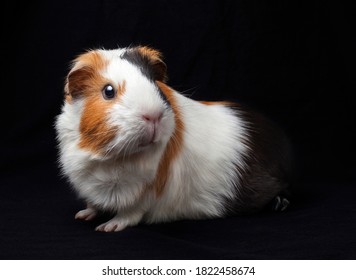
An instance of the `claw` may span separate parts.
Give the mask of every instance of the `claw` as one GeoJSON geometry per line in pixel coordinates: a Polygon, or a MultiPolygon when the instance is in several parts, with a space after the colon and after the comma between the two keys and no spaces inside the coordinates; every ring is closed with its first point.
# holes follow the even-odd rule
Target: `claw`
{"type": "Polygon", "coordinates": [[[287,209],[290,204],[289,200],[285,198],[280,196],[276,196],[273,202],[274,208],[273,206],[274,211],[283,211],[287,209]]]}

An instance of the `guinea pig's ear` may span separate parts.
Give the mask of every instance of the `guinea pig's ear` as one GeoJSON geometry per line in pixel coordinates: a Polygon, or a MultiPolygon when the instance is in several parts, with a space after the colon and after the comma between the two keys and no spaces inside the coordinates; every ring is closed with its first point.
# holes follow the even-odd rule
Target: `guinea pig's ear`
{"type": "Polygon", "coordinates": [[[144,46],[139,46],[130,49],[124,54],[124,58],[134,64],[138,65],[143,73],[150,78],[154,80],[157,80],[162,82],[166,82],[168,78],[167,75],[167,68],[166,64],[162,61],[162,54],[157,50],[144,46]]]}
{"type": "Polygon", "coordinates": [[[80,65],[79,63],[76,63],[72,68],[66,78],[65,87],[64,86],[65,95],[66,99],[71,100],[69,99],[75,98],[79,96],[84,92],[88,85],[88,81],[93,74],[93,69],[91,68],[93,67],[80,65]]]}

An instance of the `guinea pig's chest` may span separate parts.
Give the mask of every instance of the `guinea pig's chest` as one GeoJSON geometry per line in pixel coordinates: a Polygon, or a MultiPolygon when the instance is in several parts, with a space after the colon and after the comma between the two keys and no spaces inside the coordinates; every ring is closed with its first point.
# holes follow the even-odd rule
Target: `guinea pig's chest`
{"type": "Polygon", "coordinates": [[[110,162],[95,162],[87,166],[80,172],[80,176],[75,176],[80,183],[74,185],[76,190],[82,198],[89,202],[99,206],[104,209],[119,209],[131,205],[140,200],[145,187],[153,178],[155,173],[154,169],[136,165],[134,166],[128,163],[124,164],[118,162],[112,161],[110,162]]]}

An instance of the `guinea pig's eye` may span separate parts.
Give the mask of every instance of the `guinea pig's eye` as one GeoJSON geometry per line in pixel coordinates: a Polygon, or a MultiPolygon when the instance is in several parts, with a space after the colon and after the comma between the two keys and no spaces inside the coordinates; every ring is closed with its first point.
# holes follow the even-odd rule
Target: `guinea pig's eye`
{"type": "Polygon", "coordinates": [[[109,84],[105,86],[102,91],[103,97],[108,100],[109,99],[113,99],[115,97],[116,93],[115,88],[111,85],[109,84]]]}

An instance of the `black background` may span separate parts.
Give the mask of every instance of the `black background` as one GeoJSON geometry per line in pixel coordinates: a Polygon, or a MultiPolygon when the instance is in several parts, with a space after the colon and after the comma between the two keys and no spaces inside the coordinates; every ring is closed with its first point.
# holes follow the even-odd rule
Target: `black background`
{"type": "Polygon", "coordinates": [[[2,103],[3,123],[1,166],[0,212],[3,217],[0,224],[0,257],[4,259],[354,259],[356,255],[356,237],[355,92],[355,30],[353,26],[353,8],[340,1],[221,1],[215,0],[175,1],[98,1],[65,1],[29,2],[17,5],[9,12],[12,21],[5,23],[11,43],[15,43],[15,54],[2,53],[15,65],[14,80],[2,103]],[[88,223],[73,220],[73,216],[82,206],[65,180],[59,176],[54,125],[55,116],[59,114],[63,99],[63,84],[72,58],[88,49],[124,47],[137,44],[147,45],[160,50],[168,67],[169,85],[197,100],[230,100],[245,103],[261,111],[281,125],[290,137],[294,146],[299,175],[297,180],[298,192],[289,211],[281,214],[267,213],[246,217],[236,217],[206,221],[186,221],[157,225],[141,225],[112,235],[93,231],[99,220],[88,223]]]}

